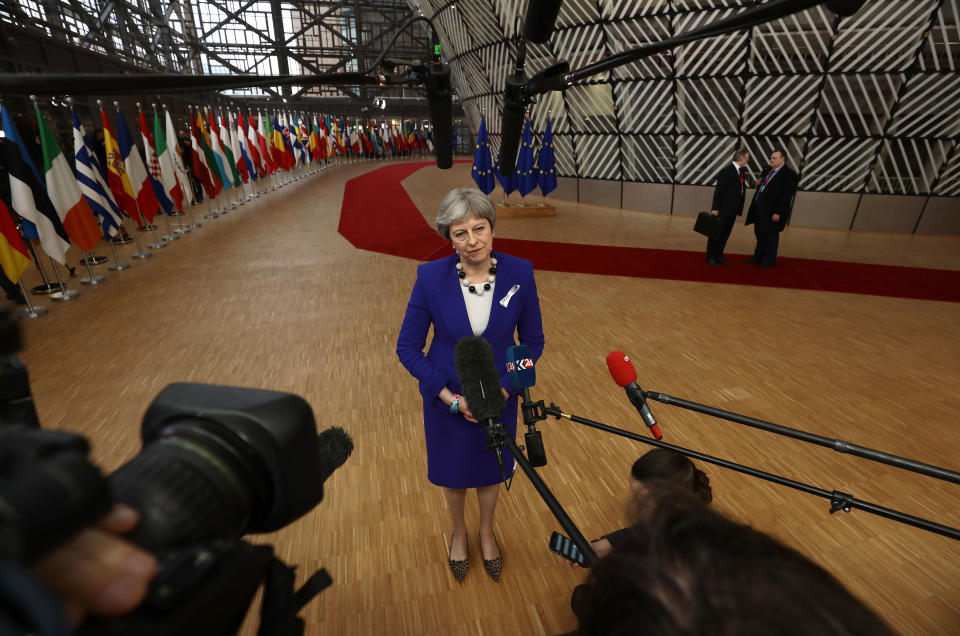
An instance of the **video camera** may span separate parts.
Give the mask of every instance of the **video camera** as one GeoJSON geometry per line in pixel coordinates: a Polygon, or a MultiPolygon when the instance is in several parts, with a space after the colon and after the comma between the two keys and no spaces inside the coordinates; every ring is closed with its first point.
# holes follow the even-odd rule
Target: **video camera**
{"type": "Polygon", "coordinates": [[[332,581],[324,569],[314,573],[296,593],[293,588],[293,569],[277,559],[269,545],[253,545],[241,539],[245,534],[277,531],[312,510],[323,499],[323,482],[350,456],[354,442],[341,428],[329,428],[317,435],[311,406],[297,395],[266,390],[177,382],[162,390],[147,409],[141,427],[142,451],[106,478],[87,458],[89,443],[80,434],[40,429],[25,368],[16,355],[21,345],[15,320],[5,308],[0,308],[0,581],[0,633],[13,627],[21,633],[45,633],[30,618],[63,612],[62,607],[41,607],[43,599],[29,592],[38,586],[23,570],[104,515],[116,501],[127,504],[139,511],[140,524],[125,538],[156,555],[161,565],[144,602],[130,615],[109,619],[91,619],[78,630],[79,634],[202,635],[233,634],[239,629],[259,585],[265,583],[260,634],[303,634],[303,622],[295,614],[332,581]]]}

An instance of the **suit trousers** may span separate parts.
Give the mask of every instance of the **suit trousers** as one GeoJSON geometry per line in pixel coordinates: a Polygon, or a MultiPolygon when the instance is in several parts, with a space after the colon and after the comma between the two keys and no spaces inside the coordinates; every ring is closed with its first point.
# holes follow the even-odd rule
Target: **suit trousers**
{"type": "Polygon", "coordinates": [[[765,224],[755,223],[754,227],[756,239],[756,244],[755,251],[753,255],[754,259],[765,265],[773,265],[777,256],[780,232],[778,231],[777,227],[771,224],[765,224]]]}
{"type": "Polygon", "coordinates": [[[706,256],[708,260],[718,260],[723,257],[723,252],[736,221],[737,216],[720,216],[724,223],[722,230],[719,236],[715,238],[709,238],[707,244],[706,256]]]}

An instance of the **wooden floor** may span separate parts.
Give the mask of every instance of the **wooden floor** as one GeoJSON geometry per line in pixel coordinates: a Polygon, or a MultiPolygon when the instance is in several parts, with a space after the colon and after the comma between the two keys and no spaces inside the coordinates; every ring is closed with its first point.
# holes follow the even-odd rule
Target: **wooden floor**
{"type": "MultiPolygon", "coordinates": [[[[321,565],[330,571],[336,583],[303,611],[310,634],[554,634],[575,626],[568,604],[570,590],[585,577],[547,552],[547,538],[559,526],[522,474],[502,496],[496,526],[506,565],[499,585],[484,576],[476,537],[471,538],[472,571],[458,585],[444,561],[450,526],[440,490],[427,483],[417,386],[395,358],[394,344],[418,263],[355,249],[336,233],[344,182],[376,164],[350,164],[298,181],[214,221],[122,273],[107,272],[106,285],[81,289],[80,297],[62,305],[34,296],[51,311],[41,319],[23,322],[27,344],[22,352],[43,426],[81,432],[92,439],[94,459],[110,471],[138,452],[140,419],[155,394],[171,381],[194,381],[267,388],[302,394],[313,407],[320,427],[342,426],[354,436],[357,450],[327,482],[325,500],[304,519],[266,538],[288,562],[299,564],[299,580],[321,565]]],[[[960,470],[960,304],[754,287],[543,272],[537,274],[547,342],[532,397],[558,404],[567,412],[640,432],[645,428],[605,368],[604,355],[619,348],[633,357],[643,387],[949,468],[960,470]]],[[[858,511],[828,515],[828,501],[707,465],[719,509],[773,534],[825,566],[904,634],[960,634],[960,542],[858,511]]],[[[719,420],[654,403],[664,440],[960,528],[960,487],[719,420]]],[[[648,447],[572,423],[551,421],[541,425],[549,463],[540,473],[586,536],[593,537],[623,524],[629,466],[648,447]]],[[[705,242],[690,231],[691,219],[557,202],[557,217],[502,220],[496,236],[698,250],[705,242]]],[[[871,235],[791,229],[783,236],[782,255],[960,269],[960,239],[871,235]]],[[[446,171],[427,168],[407,178],[404,186],[429,220],[448,188],[470,184],[468,163],[446,171]]],[[[748,253],[752,247],[752,232],[738,224],[728,252],[748,253]]],[[[470,498],[467,521],[476,529],[476,503],[470,498]]],[[[32,267],[24,282],[38,283],[32,267]]]]}

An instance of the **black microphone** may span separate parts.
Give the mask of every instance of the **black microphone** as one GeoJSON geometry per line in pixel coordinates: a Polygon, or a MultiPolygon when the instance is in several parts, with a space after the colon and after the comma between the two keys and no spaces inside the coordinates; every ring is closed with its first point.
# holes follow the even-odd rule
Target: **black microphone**
{"type": "Polygon", "coordinates": [[[539,44],[548,43],[553,31],[561,5],[561,0],[529,0],[523,26],[523,34],[526,39],[539,44]]]}
{"type": "Polygon", "coordinates": [[[530,349],[525,345],[513,345],[507,349],[506,356],[507,376],[513,388],[522,391],[523,401],[521,407],[525,424],[528,428],[525,438],[525,444],[528,458],[532,467],[541,467],[547,465],[547,460],[543,443],[541,432],[536,430],[536,423],[539,419],[536,414],[538,404],[531,401],[529,387],[535,386],[536,378],[534,363],[530,349]]]}
{"type": "Polygon", "coordinates": [[[501,473],[505,475],[502,450],[503,426],[495,420],[502,415],[506,405],[506,399],[503,394],[495,364],[494,353],[489,343],[481,337],[467,337],[461,339],[456,343],[454,351],[454,362],[457,373],[468,408],[477,421],[485,424],[489,448],[495,452],[501,473]]]}
{"type": "Polygon", "coordinates": [[[514,172],[522,134],[525,107],[524,90],[527,80],[523,71],[525,63],[526,44],[522,38],[519,44],[514,75],[507,76],[504,94],[504,101],[502,117],[499,171],[503,176],[508,177],[512,176],[514,172]]]}
{"type": "Polygon", "coordinates": [[[439,169],[449,169],[453,164],[452,149],[452,103],[450,73],[450,67],[442,62],[438,62],[429,66],[428,75],[425,80],[433,132],[433,139],[436,149],[437,157],[436,164],[439,169]]]}

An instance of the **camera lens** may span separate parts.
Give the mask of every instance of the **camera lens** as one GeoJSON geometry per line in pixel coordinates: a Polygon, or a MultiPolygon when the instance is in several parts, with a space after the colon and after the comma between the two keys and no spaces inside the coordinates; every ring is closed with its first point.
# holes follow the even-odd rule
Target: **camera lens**
{"type": "Polygon", "coordinates": [[[129,538],[145,548],[154,549],[194,543],[213,538],[240,538],[264,513],[272,494],[266,468],[248,442],[231,429],[217,422],[205,419],[189,418],[164,426],[159,437],[144,447],[141,453],[114,473],[109,480],[115,499],[140,510],[141,521],[129,538]]]}

